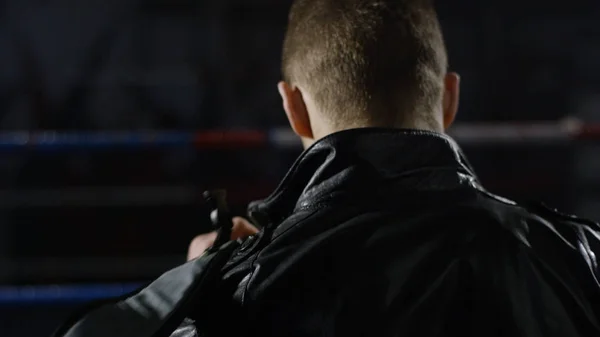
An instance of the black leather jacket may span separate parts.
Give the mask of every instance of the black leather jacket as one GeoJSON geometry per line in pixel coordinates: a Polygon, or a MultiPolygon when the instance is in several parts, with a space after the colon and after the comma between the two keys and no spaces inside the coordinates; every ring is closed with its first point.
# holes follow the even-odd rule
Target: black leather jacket
{"type": "MultiPolygon", "coordinates": [[[[249,209],[250,217],[264,229],[244,243],[225,268],[220,296],[227,305],[214,305],[216,316],[197,325],[201,335],[214,329],[228,336],[396,336],[426,336],[600,337],[600,276],[596,254],[600,253],[600,227],[593,222],[562,214],[542,206],[520,205],[487,192],[481,185],[455,142],[447,136],[423,131],[376,129],[357,129],[338,133],[322,139],[300,157],[276,191],[266,200],[252,204],[249,209]]],[[[195,336],[196,330],[183,327],[178,336],[195,336]]]]}

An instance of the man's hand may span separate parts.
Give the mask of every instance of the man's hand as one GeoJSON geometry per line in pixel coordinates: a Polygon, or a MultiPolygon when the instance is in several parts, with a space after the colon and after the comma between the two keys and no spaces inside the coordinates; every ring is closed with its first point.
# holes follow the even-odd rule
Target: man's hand
{"type": "MultiPolygon", "coordinates": [[[[212,246],[217,236],[217,231],[201,235],[200,235],[193,239],[188,250],[188,261],[192,260],[202,255],[206,250],[212,246]]],[[[233,224],[231,240],[235,240],[249,236],[257,233],[258,229],[245,219],[240,217],[236,217],[232,219],[233,224]]]]}

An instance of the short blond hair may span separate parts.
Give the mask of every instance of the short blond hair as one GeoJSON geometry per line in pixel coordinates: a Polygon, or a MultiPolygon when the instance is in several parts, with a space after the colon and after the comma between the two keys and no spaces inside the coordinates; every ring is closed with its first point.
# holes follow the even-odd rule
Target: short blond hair
{"type": "Polygon", "coordinates": [[[282,54],[282,73],[286,81],[306,88],[331,122],[338,124],[357,121],[385,125],[401,125],[416,118],[430,119],[443,94],[443,77],[447,69],[447,55],[439,22],[433,5],[428,0],[295,0],[292,6],[282,54]]]}

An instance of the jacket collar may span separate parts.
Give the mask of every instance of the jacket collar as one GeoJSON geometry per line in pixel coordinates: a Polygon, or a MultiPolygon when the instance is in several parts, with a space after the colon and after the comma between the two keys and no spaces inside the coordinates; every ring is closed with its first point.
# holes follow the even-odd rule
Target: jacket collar
{"type": "Polygon", "coordinates": [[[338,132],[321,139],[303,153],[296,161],[276,190],[267,199],[251,203],[248,214],[258,222],[276,222],[290,215],[299,208],[306,208],[317,203],[325,196],[335,195],[339,191],[355,190],[358,186],[367,187],[393,181],[396,186],[400,180],[402,188],[415,191],[448,189],[467,184],[474,187],[481,188],[473,171],[456,142],[449,136],[429,131],[402,129],[370,128],[362,128],[338,132]]]}

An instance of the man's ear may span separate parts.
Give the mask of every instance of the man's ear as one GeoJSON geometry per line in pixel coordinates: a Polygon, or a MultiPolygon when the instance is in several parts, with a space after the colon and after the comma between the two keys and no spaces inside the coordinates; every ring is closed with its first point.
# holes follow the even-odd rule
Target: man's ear
{"type": "Polygon", "coordinates": [[[298,87],[292,86],[283,81],[278,83],[278,90],[282,99],[284,111],[285,111],[290,124],[296,134],[306,141],[312,140],[314,138],[309,115],[301,92],[298,87]]]}
{"type": "Polygon", "coordinates": [[[460,87],[460,76],[456,73],[449,73],[445,75],[444,84],[443,111],[443,121],[444,129],[447,130],[451,126],[455,119],[457,114],[459,105],[460,87]]]}

